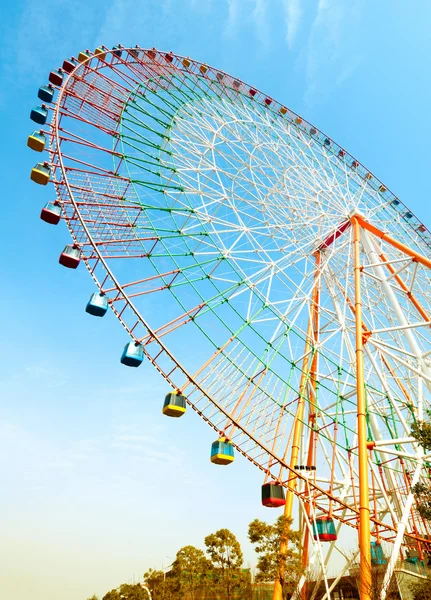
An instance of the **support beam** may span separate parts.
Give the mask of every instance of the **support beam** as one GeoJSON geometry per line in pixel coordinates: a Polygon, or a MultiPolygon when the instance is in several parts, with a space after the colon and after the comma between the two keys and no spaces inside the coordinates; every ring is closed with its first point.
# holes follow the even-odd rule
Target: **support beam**
{"type": "MultiPolygon", "coordinates": [[[[290,464],[291,469],[286,494],[286,499],[284,509],[284,516],[287,520],[292,518],[293,504],[297,480],[294,469],[298,462],[299,451],[304,422],[305,404],[308,380],[310,375],[310,358],[313,353],[313,346],[314,304],[316,300],[316,291],[319,274],[316,266],[314,278],[314,284],[305,344],[305,350],[301,377],[299,391],[298,403],[295,418],[290,464]]],[[[281,539],[280,548],[280,560],[278,572],[278,576],[275,580],[272,600],[283,600],[283,585],[285,570],[285,561],[288,545],[288,536],[290,525],[287,523],[281,539]]]]}
{"type": "Polygon", "coordinates": [[[355,300],[356,364],[357,412],[358,449],[359,473],[359,539],[360,561],[360,600],[371,600],[372,579],[371,574],[370,527],[369,491],[368,470],[366,410],[364,374],[363,340],[361,288],[360,240],[361,232],[360,223],[356,217],[352,217],[353,235],[354,264],[355,300]]]}
{"type": "Polygon", "coordinates": [[[431,269],[431,260],[410,248],[368,222],[360,215],[356,215],[351,219],[356,221],[359,225],[377,237],[388,243],[405,254],[424,266],[431,269]]]}

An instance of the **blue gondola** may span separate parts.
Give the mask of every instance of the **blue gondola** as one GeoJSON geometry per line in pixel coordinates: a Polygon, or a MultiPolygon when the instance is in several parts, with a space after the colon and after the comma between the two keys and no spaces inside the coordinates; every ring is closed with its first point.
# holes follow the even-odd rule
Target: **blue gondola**
{"type": "Polygon", "coordinates": [[[60,205],[50,202],[48,202],[43,208],[41,212],[40,218],[45,222],[50,224],[57,225],[61,218],[61,209],[60,205]]]}
{"type": "Polygon", "coordinates": [[[337,536],[336,532],[335,525],[332,518],[326,515],[317,518],[312,524],[313,532],[313,536],[314,540],[319,540],[325,542],[333,541],[337,540],[337,536]]]}
{"type": "Polygon", "coordinates": [[[48,114],[48,112],[47,108],[43,105],[41,106],[37,106],[32,109],[30,114],[30,118],[35,122],[39,124],[44,125],[46,122],[48,114]]]}
{"type": "Polygon", "coordinates": [[[114,55],[120,58],[122,55],[122,46],[120,45],[115,45],[112,50],[114,55]]]}
{"type": "Polygon", "coordinates": [[[53,99],[55,90],[50,84],[48,85],[44,85],[39,88],[38,93],[38,98],[44,102],[51,103],[53,99]]]}
{"type": "Polygon", "coordinates": [[[85,311],[93,316],[102,317],[105,315],[108,309],[108,301],[105,295],[103,295],[100,293],[93,293],[90,298],[86,306],[85,311]]]}
{"type": "Polygon", "coordinates": [[[226,465],[232,463],[234,460],[234,449],[232,443],[225,437],[221,437],[212,444],[211,450],[211,454],[210,459],[212,463],[222,465],[226,465]]]}
{"type": "Polygon", "coordinates": [[[27,142],[27,146],[33,150],[41,153],[44,149],[46,144],[46,136],[41,132],[35,131],[29,135],[27,142]]]}
{"type": "Polygon", "coordinates": [[[374,565],[384,565],[388,562],[387,561],[383,553],[383,550],[380,543],[372,541],[371,544],[371,564],[374,565]]]}
{"type": "Polygon", "coordinates": [[[127,366],[134,367],[138,367],[143,362],[144,356],[143,350],[141,345],[137,343],[133,342],[129,342],[124,348],[121,358],[121,363],[127,366]]]}
{"type": "Polygon", "coordinates": [[[79,248],[72,245],[66,245],[64,249],[59,258],[59,263],[63,266],[67,268],[75,269],[79,266],[81,254],[79,248]]]}
{"type": "Polygon", "coordinates": [[[163,406],[162,413],[167,416],[178,418],[182,416],[186,411],[186,400],[184,395],[177,391],[170,393],[166,395],[163,406]]]}

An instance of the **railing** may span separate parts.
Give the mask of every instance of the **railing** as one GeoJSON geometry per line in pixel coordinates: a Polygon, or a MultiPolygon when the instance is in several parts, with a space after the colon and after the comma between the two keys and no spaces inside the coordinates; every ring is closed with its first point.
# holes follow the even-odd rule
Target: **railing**
{"type": "Polygon", "coordinates": [[[395,565],[395,571],[402,571],[407,572],[418,575],[424,577],[431,576],[431,571],[430,567],[422,565],[419,561],[416,563],[411,563],[405,560],[398,560],[395,565]]]}

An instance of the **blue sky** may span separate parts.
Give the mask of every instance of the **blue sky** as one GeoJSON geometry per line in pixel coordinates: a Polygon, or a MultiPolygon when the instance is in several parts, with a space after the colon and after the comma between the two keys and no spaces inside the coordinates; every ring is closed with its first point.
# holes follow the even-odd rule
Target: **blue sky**
{"type": "Polygon", "coordinates": [[[19,0],[9,4],[0,31],[2,46],[0,101],[3,133],[2,256],[2,302],[0,449],[1,495],[0,590],[6,599],[80,600],[139,577],[145,569],[169,564],[178,549],[187,543],[202,547],[204,536],[221,527],[231,528],[242,542],[247,564],[255,560],[246,538],[247,524],[255,517],[272,519],[276,514],[260,507],[261,474],[241,458],[225,470],[209,464],[209,447],[214,435],[193,413],[178,421],[161,417],[161,403],[167,387],[146,363],[137,371],[120,366],[119,357],[125,341],[123,330],[111,314],[102,320],[92,319],[83,310],[94,285],[83,268],[74,273],[58,266],[58,255],[69,238],[64,226],[50,227],[39,220],[40,207],[52,197],[52,190],[32,185],[28,175],[38,158],[26,147],[26,137],[33,129],[29,116],[39,86],[46,82],[49,71],[82,49],[118,43],[169,50],[207,62],[255,85],[314,123],[364,163],[429,226],[431,209],[428,194],[430,119],[430,2],[418,0],[413,7],[399,0],[205,0],[114,0],[110,1],[19,0]]]}

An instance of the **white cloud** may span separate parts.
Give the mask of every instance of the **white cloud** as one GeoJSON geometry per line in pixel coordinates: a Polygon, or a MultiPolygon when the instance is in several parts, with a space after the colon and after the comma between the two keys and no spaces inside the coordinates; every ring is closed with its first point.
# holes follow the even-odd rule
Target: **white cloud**
{"type": "Polygon", "coordinates": [[[255,0],[255,4],[252,13],[252,17],[255,24],[256,34],[257,39],[261,46],[261,50],[267,50],[270,44],[270,32],[269,27],[267,10],[268,4],[268,0],[255,0]]]}
{"type": "Polygon", "coordinates": [[[239,13],[239,0],[228,0],[228,13],[226,21],[223,30],[223,34],[227,37],[233,38],[235,36],[237,25],[239,13]]]}
{"type": "Polygon", "coordinates": [[[341,83],[350,76],[361,62],[360,56],[356,50],[352,52],[352,48],[355,44],[354,27],[360,17],[358,1],[345,4],[344,0],[319,0],[315,17],[311,27],[306,50],[306,71],[307,87],[305,95],[305,101],[310,102],[318,91],[322,93],[323,88],[330,84],[341,83]]]}
{"type": "Polygon", "coordinates": [[[285,19],[286,35],[286,39],[289,49],[293,48],[297,35],[303,12],[301,4],[301,0],[283,0],[283,4],[285,19]]]}

